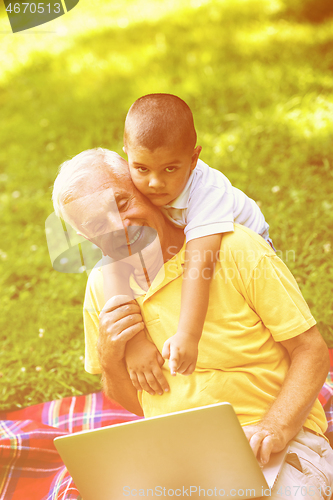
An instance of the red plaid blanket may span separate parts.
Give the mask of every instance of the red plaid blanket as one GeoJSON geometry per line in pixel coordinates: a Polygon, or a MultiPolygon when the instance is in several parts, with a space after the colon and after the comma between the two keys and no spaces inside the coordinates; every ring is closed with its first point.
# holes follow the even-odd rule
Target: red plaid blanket
{"type": "MultiPolygon", "coordinates": [[[[58,436],[83,430],[97,428],[140,418],[129,412],[116,403],[107,399],[102,393],[95,393],[84,396],[67,398],[34,406],[21,410],[0,415],[0,482],[0,500],[79,500],[81,497],[58,454],[53,443],[53,439],[58,436]]],[[[320,393],[319,398],[325,410],[328,423],[327,435],[333,445],[333,349],[330,349],[331,371],[320,393]]]]}
{"type": "Polygon", "coordinates": [[[70,433],[82,431],[134,420],[140,418],[126,410],[116,403],[109,400],[101,392],[84,396],[67,398],[29,407],[25,409],[0,415],[0,450],[0,500],[76,500],[80,498],[79,493],[75,486],[54,446],[53,441],[55,437],[70,433]]]}

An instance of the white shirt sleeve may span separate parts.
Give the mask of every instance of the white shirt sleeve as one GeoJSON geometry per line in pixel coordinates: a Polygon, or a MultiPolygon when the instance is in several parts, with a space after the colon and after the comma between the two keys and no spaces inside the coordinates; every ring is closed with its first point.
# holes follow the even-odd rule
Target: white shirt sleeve
{"type": "Polygon", "coordinates": [[[180,196],[169,205],[162,208],[163,212],[175,225],[184,229],[187,242],[194,239],[210,235],[234,231],[234,223],[239,223],[253,230],[265,238],[268,238],[268,225],[258,205],[244,193],[231,185],[227,177],[219,171],[211,168],[199,159],[197,165],[192,173],[188,182],[180,196]]]}
{"type": "Polygon", "coordinates": [[[264,216],[259,207],[254,200],[250,198],[243,192],[237,188],[232,187],[234,199],[234,206],[233,210],[234,222],[243,225],[248,228],[260,235],[266,240],[269,236],[269,226],[265,220],[264,216]]]}
{"type": "Polygon", "coordinates": [[[233,231],[234,229],[234,217],[233,213],[234,207],[234,198],[232,185],[228,179],[220,172],[210,168],[202,162],[198,162],[196,176],[192,184],[186,212],[186,219],[187,223],[184,230],[187,242],[191,240],[205,236],[233,231]]]}

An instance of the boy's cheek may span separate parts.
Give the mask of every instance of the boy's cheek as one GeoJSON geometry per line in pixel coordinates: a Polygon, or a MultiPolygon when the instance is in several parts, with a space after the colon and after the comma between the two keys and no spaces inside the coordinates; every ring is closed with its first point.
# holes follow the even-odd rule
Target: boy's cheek
{"type": "Polygon", "coordinates": [[[141,179],[139,179],[136,177],[132,177],[132,180],[135,186],[141,193],[145,194],[145,190],[146,191],[148,186],[146,182],[141,179]]]}

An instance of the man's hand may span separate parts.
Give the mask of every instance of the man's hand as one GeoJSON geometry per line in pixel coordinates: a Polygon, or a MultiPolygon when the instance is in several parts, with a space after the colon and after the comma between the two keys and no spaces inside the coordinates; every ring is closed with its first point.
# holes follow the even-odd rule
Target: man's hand
{"type": "Polygon", "coordinates": [[[107,301],[99,316],[99,337],[97,346],[99,358],[102,367],[107,373],[109,364],[113,361],[119,362],[124,359],[125,353],[126,343],[142,330],[144,326],[141,315],[140,308],[136,302],[127,296],[115,296],[107,301]]]}
{"type": "Polygon", "coordinates": [[[252,449],[260,464],[262,466],[266,465],[270,458],[271,453],[276,453],[283,450],[286,446],[289,440],[278,426],[271,425],[260,422],[255,425],[244,426],[243,429],[252,449]]]}
{"type": "Polygon", "coordinates": [[[161,369],[165,361],[158,350],[155,345],[145,338],[142,338],[141,334],[135,337],[127,343],[126,348],[125,359],[131,380],[135,388],[139,391],[144,390],[153,396],[156,393],[160,395],[169,391],[169,386],[161,369]]]}
{"type": "Polygon", "coordinates": [[[187,335],[180,332],[178,332],[168,339],[164,344],[162,351],[162,357],[169,360],[169,366],[171,374],[175,376],[177,372],[186,375],[192,374],[195,368],[198,355],[198,340],[193,336],[187,335]]]}

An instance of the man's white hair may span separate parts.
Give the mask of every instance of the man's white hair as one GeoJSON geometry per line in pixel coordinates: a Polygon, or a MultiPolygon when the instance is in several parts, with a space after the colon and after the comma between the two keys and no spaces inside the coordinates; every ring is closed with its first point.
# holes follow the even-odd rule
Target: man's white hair
{"type": "Polygon", "coordinates": [[[102,148],[97,148],[88,150],[82,152],[60,165],[57,177],[54,183],[52,197],[53,204],[56,215],[66,220],[66,214],[64,208],[66,201],[72,200],[76,191],[78,182],[87,178],[87,183],[93,174],[96,167],[111,167],[113,175],[120,178],[120,175],[129,175],[128,171],[124,169],[119,170],[119,163],[126,161],[115,152],[102,148]]]}

